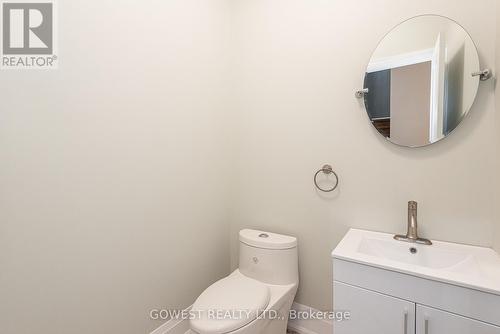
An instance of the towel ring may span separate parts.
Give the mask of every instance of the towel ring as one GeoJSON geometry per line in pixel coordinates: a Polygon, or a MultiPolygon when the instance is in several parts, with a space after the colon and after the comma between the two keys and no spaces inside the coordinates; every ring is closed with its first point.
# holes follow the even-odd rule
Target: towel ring
{"type": "Polygon", "coordinates": [[[315,173],[314,178],[314,183],[317,189],[318,189],[323,192],[331,192],[333,191],[337,188],[339,183],[339,179],[337,174],[333,169],[331,165],[327,164],[325,164],[322,168],[315,173]],[[319,186],[317,182],[317,178],[320,173],[323,173],[327,175],[334,174],[335,178],[336,179],[335,184],[332,188],[324,189],[319,186]]]}

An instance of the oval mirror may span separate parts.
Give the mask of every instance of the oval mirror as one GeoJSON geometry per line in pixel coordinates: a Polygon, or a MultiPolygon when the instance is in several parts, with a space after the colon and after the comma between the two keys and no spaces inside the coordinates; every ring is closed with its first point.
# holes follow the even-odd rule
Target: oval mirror
{"type": "Polygon", "coordinates": [[[435,15],[423,15],[408,20],[395,27],[382,39],[371,58],[366,71],[364,82],[364,100],[366,109],[371,122],[376,129],[391,142],[402,146],[413,147],[425,146],[436,142],[446,137],[461,123],[471,108],[477,92],[480,78],[473,73],[480,71],[479,57],[474,43],[464,28],[451,19],[435,15]]]}

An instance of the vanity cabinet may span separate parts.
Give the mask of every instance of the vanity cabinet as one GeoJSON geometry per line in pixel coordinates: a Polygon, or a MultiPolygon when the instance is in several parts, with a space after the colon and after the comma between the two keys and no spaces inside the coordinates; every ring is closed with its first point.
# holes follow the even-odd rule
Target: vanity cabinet
{"type": "Polygon", "coordinates": [[[372,333],[391,334],[414,333],[415,329],[415,313],[416,309],[415,304],[407,301],[378,293],[345,284],[338,282],[334,282],[335,300],[334,309],[340,311],[348,311],[351,315],[350,319],[335,323],[335,334],[351,334],[372,333]]]}
{"type": "Polygon", "coordinates": [[[400,299],[339,282],[334,282],[334,308],[339,311],[349,311],[351,315],[349,320],[334,323],[334,334],[358,334],[362,333],[383,334],[441,334],[445,333],[460,334],[500,334],[500,327],[472,319],[400,299]]]}
{"type": "Polygon", "coordinates": [[[332,252],[333,272],[333,307],[336,312],[350,312],[350,320],[333,321],[334,334],[500,334],[500,255],[491,249],[436,241],[431,245],[410,244],[395,240],[392,234],[354,229],[350,229],[342,240],[332,252]]]}
{"type": "Polygon", "coordinates": [[[350,315],[350,320],[334,321],[334,334],[441,334],[445,333],[454,334],[500,334],[500,296],[476,290],[383,269],[343,260],[334,259],[334,289],[333,306],[336,311],[348,311],[350,315]]]}
{"type": "Polygon", "coordinates": [[[417,305],[416,314],[416,333],[429,334],[440,334],[444,333],[463,334],[496,334],[500,333],[500,327],[495,326],[472,319],[450,313],[424,306],[417,305]]]}

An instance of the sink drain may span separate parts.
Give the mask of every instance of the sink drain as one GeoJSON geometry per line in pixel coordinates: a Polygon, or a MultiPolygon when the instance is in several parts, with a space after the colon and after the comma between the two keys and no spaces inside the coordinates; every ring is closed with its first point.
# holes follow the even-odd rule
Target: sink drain
{"type": "Polygon", "coordinates": [[[415,254],[417,253],[417,249],[414,247],[412,247],[408,250],[410,250],[410,253],[415,254]]]}

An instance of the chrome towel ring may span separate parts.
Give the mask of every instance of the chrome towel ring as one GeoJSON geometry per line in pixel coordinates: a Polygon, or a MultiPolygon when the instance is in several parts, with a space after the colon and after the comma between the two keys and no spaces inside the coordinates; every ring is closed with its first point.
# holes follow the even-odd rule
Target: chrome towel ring
{"type": "Polygon", "coordinates": [[[316,188],[323,192],[331,192],[333,191],[337,188],[339,183],[339,179],[337,174],[333,169],[331,165],[327,164],[325,164],[322,168],[315,173],[314,178],[314,183],[316,187],[316,188]],[[335,184],[332,188],[324,189],[319,186],[317,180],[317,178],[320,173],[327,175],[333,174],[335,177],[335,184]]]}

